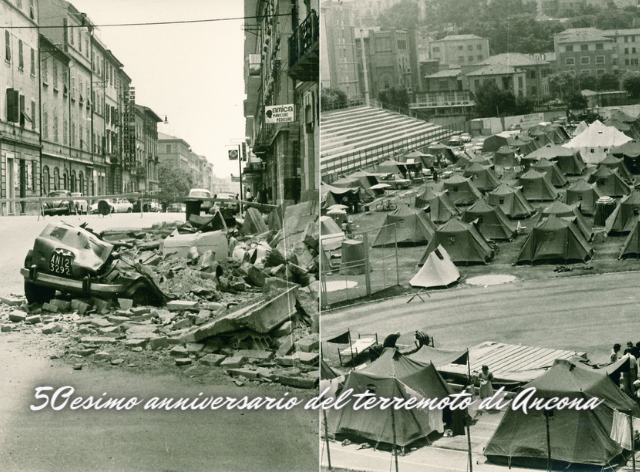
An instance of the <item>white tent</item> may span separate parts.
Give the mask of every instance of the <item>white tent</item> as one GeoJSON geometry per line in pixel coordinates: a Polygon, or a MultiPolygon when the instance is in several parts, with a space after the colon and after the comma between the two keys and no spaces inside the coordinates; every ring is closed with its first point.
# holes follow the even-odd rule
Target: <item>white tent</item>
{"type": "Polygon", "coordinates": [[[632,140],[632,139],[614,127],[603,125],[600,121],[596,120],[585,130],[567,143],[562,145],[568,148],[579,150],[585,162],[592,164],[597,164],[606,158],[608,152],[612,147],[621,145],[632,140]]]}
{"type": "Polygon", "coordinates": [[[429,255],[425,263],[415,276],[411,279],[410,284],[414,287],[422,287],[426,288],[437,287],[447,287],[460,279],[460,275],[458,269],[451,260],[448,254],[441,245],[438,245],[429,255]]]}

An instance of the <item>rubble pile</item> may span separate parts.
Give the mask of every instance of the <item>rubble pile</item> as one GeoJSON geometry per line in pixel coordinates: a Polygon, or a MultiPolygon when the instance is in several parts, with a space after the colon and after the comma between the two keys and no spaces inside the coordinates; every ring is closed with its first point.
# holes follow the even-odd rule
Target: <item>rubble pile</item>
{"type": "Polygon", "coordinates": [[[162,306],[135,306],[134,300],[124,297],[107,299],[59,293],[49,302],[28,304],[21,295],[0,299],[0,324],[2,332],[26,331],[59,338],[62,351],[58,355],[72,360],[80,370],[85,363],[109,363],[114,366],[133,366],[134,353],[148,354],[146,359],[171,360],[174,366],[225,371],[238,385],[250,381],[281,384],[289,387],[316,388],[319,378],[318,247],[317,210],[308,205],[304,208],[287,209],[280,229],[269,229],[259,212],[250,209],[241,230],[227,230],[224,220],[211,223],[211,218],[182,224],[164,223],[143,231],[110,231],[101,233],[100,237],[114,246],[120,259],[151,278],[166,297],[162,306]],[[298,220],[299,224],[287,221],[287,216],[298,220]],[[287,231],[287,225],[294,230],[290,235],[287,231]],[[166,250],[172,240],[172,250],[166,250]]]}

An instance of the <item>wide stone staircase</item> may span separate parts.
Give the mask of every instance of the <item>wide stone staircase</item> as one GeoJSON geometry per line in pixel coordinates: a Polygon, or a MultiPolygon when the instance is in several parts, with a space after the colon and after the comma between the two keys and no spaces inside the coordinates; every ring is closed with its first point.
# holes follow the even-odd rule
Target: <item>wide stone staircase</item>
{"type": "Polygon", "coordinates": [[[357,170],[393,157],[399,153],[422,147],[447,138],[452,135],[452,131],[422,120],[379,108],[360,106],[351,108],[321,113],[321,172],[323,177],[332,180],[340,174],[357,170]]]}

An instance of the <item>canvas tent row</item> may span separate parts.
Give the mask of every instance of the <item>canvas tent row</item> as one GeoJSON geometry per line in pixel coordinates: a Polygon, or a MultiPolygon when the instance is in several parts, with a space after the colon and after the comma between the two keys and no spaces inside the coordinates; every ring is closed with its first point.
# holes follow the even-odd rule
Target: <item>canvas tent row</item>
{"type": "Polygon", "coordinates": [[[527,218],[535,213],[534,209],[518,188],[509,187],[506,183],[502,183],[499,187],[487,195],[487,202],[492,206],[496,206],[500,208],[506,216],[512,219],[518,219],[527,218]]]}
{"type": "Polygon", "coordinates": [[[560,170],[557,165],[550,161],[546,160],[540,160],[531,167],[538,172],[545,174],[547,176],[554,187],[564,187],[568,183],[562,172],[560,170]]]}
{"type": "Polygon", "coordinates": [[[453,217],[458,216],[460,212],[451,199],[447,191],[441,192],[437,192],[428,187],[427,189],[416,197],[415,207],[424,209],[424,208],[428,207],[428,214],[432,222],[439,224],[447,221],[453,217]]]}
{"type": "Polygon", "coordinates": [[[523,158],[524,165],[532,165],[541,160],[548,160],[556,163],[558,167],[564,174],[573,175],[580,175],[585,170],[586,166],[577,150],[573,150],[556,144],[547,144],[528,155],[523,158]]]}
{"type": "Polygon", "coordinates": [[[516,225],[512,223],[502,211],[499,206],[493,207],[488,204],[484,199],[480,199],[473,205],[466,210],[463,215],[462,221],[469,223],[476,222],[476,226],[482,236],[487,240],[512,240],[516,235],[516,225]]]}
{"type": "Polygon", "coordinates": [[[500,183],[498,175],[490,167],[475,163],[466,168],[463,174],[464,177],[470,178],[476,187],[482,192],[491,191],[498,187],[500,183]]]}
{"type": "Polygon", "coordinates": [[[456,174],[443,182],[443,189],[448,191],[449,196],[455,205],[467,205],[472,203],[483,196],[481,193],[470,179],[464,177],[456,174]]]}
{"type": "Polygon", "coordinates": [[[396,160],[390,159],[374,166],[377,173],[399,174],[406,177],[407,169],[405,163],[396,160]]]}
{"type": "MultiPolygon", "coordinates": [[[[603,467],[625,462],[626,454],[621,444],[611,438],[616,409],[619,412],[630,412],[636,417],[640,415],[639,407],[616,386],[606,373],[582,368],[567,360],[557,360],[552,368],[522,388],[536,388],[536,398],[563,398],[585,402],[594,396],[604,401],[595,409],[580,410],[567,408],[554,410],[554,418],[548,422],[551,454],[554,470],[573,470],[572,465],[582,464],[603,467]]],[[[509,408],[486,446],[484,453],[489,461],[527,467],[545,467],[547,459],[547,424],[543,412],[531,411],[526,414],[519,410],[509,408]]]]}
{"type": "Polygon", "coordinates": [[[435,225],[423,211],[403,205],[398,208],[386,216],[385,220],[373,243],[373,247],[380,247],[388,245],[403,244],[427,244],[433,239],[436,229],[435,225]]]}
{"type": "Polygon", "coordinates": [[[602,195],[595,185],[596,184],[588,184],[585,180],[579,179],[574,182],[571,186],[567,188],[565,196],[565,202],[569,205],[578,205],[581,213],[588,216],[595,214],[596,206],[596,202],[602,195]]]}
{"type": "Polygon", "coordinates": [[[578,228],[587,241],[591,240],[593,236],[592,224],[588,221],[584,217],[580,212],[577,205],[571,206],[558,200],[557,200],[542,210],[540,216],[544,218],[553,215],[575,223],[578,228]]]}
{"type": "Polygon", "coordinates": [[[593,255],[594,251],[576,226],[571,222],[551,214],[548,218],[542,219],[533,229],[522,247],[515,263],[520,264],[553,263],[562,263],[583,262],[590,259],[593,255]]]}
{"type": "Polygon", "coordinates": [[[616,157],[623,158],[625,164],[630,171],[635,174],[640,173],[640,143],[634,140],[613,148],[610,150],[610,154],[616,157]]]}
{"type": "Polygon", "coordinates": [[[555,200],[558,194],[546,174],[541,173],[531,169],[519,177],[518,182],[522,189],[522,193],[528,201],[548,201],[555,200]]]}
{"type": "Polygon", "coordinates": [[[619,258],[624,259],[633,257],[634,258],[640,258],[640,232],[639,217],[632,218],[632,223],[630,227],[629,234],[626,239],[620,254],[619,258]]]}
{"type": "Polygon", "coordinates": [[[459,281],[460,275],[458,270],[447,253],[442,246],[430,245],[431,250],[425,262],[417,273],[410,281],[410,285],[414,287],[431,288],[436,288],[447,287],[459,281]]]}
{"type": "Polygon", "coordinates": [[[521,164],[516,157],[516,154],[514,150],[508,146],[501,146],[495,153],[493,159],[493,164],[497,167],[516,167],[521,164]]]}
{"type": "Polygon", "coordinates": [[[605,229],[608,234],[611,235],[617,234],[622,235],[629,233],[633,224],[640,214],[640,190],[634,189],[630,194],[622,198],[611,215],[610,214],[605,223],[605,229]]]}
{"type": "MultiPolygon", "coordinates": [[[[431,244],[440,244],[446,251],[449,255],[452,261],[457,265],[482,264],[489,262],[494,257],[494,252],[475,226],[475,225],[462,222],[456,219],[452,219],[436,229],[436,236],[431,244]]],[[[427,260],[433,248],[427,247],[420,260],[418,265],[423,265],[427,260]]]]}
{"type": "MultiPolygon", "coordinates": [[[[454,392],[440,375],[432,364],[424,364],[411,360],[393,348],[386,348],[378,359],[364,369],[350,371],[342,391],[353,389],[353,395],[373,391],[378,397],[393,398],[442,398],[454,392]]],[[[381,443],[391,444],[395,442],[397,446],[404,447],[435,432],[443,433],[443,410],[403,409],[396,410],[392,408],[368,410],[347,407],[336,410],[328,410],[329,419],[328,424],[335,434],[347,434],[381,443]]]]}
{"type": "Polygon", "coordinates": [[[605,166],[612,170],[616,170],[621,178],[630,183],[633,179],[633,177],[625,164],[623,159],[614,156],[609,154],[605,159],[598,164],[598,167],[605,166]]]}
{"type": "Polygon", "coordinates": [[[616,170],[612,170],[605,166],[598,168],[589,178],[589,183],[595,183],[598,190],[603,196],[617,197],[621,197],[630,193],[630,189],[626,182],[621,178],[616,170]]]}

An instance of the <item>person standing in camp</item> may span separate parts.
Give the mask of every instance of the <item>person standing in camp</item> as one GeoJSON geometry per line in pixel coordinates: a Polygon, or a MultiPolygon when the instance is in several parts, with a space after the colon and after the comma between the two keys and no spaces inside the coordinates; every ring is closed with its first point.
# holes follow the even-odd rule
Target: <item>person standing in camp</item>
{"type": "Polygon", "coordinates": [[[489,367],[486,365],[482,365],[482,370],[478,376],[479,381],[480,385],[479,392],[481,399],[492,397],[494,393],[492,385],[493,375],[489,370],[489,367]]]}
{"type": "MultiPolygon", "coordinates": [[[[637,379],[637,361],[633,353],[632,348],[627,348],[624,352],[625,355],[629,354],[629,372],[624,372],[625,384],[625,388],[627,388],[627,391],[630,396],[634,397],[635,387],[635,382],[637,379]]],[[[627,345],[632,344],[630,341],[627,345]]]]}
{"type": "Polygon", "coordinates": [[[610,362],[612,363],[616,362],[619,358],[618,354],[621,348],[621,346],[619,343],[615,343],[617,344],[614,344],[612,351],[610,354],[610,362]]]}

